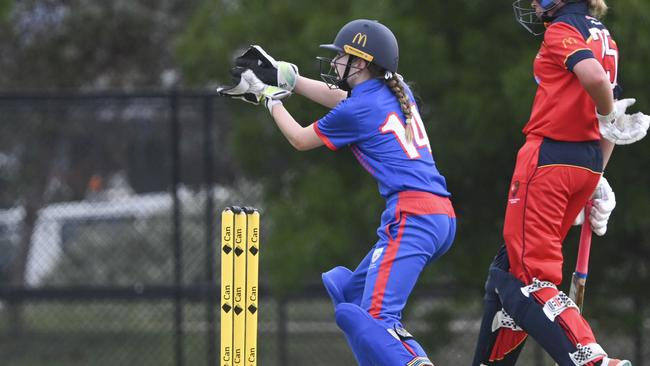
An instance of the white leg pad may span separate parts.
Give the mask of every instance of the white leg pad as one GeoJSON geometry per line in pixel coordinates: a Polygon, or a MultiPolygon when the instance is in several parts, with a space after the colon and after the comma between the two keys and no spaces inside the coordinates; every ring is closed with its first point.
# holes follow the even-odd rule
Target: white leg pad
{"type": "Polygon", "coordinates": [[[547,317],[552,321],[559,315],[564,311],[570,308],[574,308],[579,311],[578,306],[565,293],[560,291],[557,295],[547,301],[544,306],[543,310],[547,317]]]}
{"type": "Polygon", "coordinates": [[[580,344],[577,344],[577,351],[569,354],[570,357],[577,366],[581,366],[593,361],[598,358],[603,356],[607,357],[607,354],[599,344],[595,343],[591,343],[584,346],[580,344]]]}
{"type": "Polygon", "coordinates": [[[529,285],[521,288],[521,292],[527,297],[529,297],[531,293],[533,293],[540,290],[544,288],[552,288],[557,289],[557,288],[553,283],[546,281],[541,281],[537,278],[533,278],[533,282],[529,285]]]}
{"type": "Polygon", "coordinates": [[[494,332],[500,328],[508,328],[514,331],[523,331],[523,329],[518,326],[510,315],[503,309],[496,313],[493,319],[492,326],[492,332],[494,332]]]}

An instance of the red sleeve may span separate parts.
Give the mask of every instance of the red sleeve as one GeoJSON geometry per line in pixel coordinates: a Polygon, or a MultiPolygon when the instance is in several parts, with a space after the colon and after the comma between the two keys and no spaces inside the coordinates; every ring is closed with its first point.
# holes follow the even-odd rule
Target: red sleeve
{"type": "Polygon", "coordinates": [[[544,42],[554,61],[560,65],[572,71],[574,66],[579,62],[588,58],[596,58],[582,35],[576,28],[566,23],[558,22],[550,25],[547,29],[544,36],[544,42]]]}
{"type": "Polygon", "coordinates": [[[319,121],[315,121],[312,125],[313,130],[315,131],[317,135],[321,140],[330,150],[335,151],[337,150],[337,147],[333,144],[329,138],[322,133],[318,125],[319,121]]]}

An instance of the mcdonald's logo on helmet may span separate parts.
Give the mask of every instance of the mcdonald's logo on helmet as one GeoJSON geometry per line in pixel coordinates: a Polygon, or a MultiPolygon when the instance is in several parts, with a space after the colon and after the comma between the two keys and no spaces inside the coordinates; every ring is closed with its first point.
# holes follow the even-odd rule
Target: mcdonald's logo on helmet
{"type": "Polygon", "coordinates": [[[356,33],[353,39],[352,38],[352,43],[355,43],[364,47],[366,46],[367,39],[367,35],[363,33],[356,33]]]}

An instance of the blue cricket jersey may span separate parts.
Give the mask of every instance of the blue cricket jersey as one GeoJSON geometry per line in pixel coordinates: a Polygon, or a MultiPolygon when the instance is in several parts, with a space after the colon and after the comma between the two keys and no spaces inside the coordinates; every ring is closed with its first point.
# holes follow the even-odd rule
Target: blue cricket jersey
{"type": "Polygon", "coordinates": [[[429,141],[411,91],[402,83],[411,101],[411,109],[413,117],[414,139],[412,143],[407,142],[405,134],[405,117],[401,110],[397,98],[384,81],[377,79],[370,79],[354,87],[350,97],[340,103],[325,116],[313,124],[313,128],[326,146],[332,150],[337,150],[348,145],[361,165],[377,180],[380,194],[387,199],[396,193],[404,191],[423,191],[446,197],[451,196],[447,190],[445,178],[439,173],[432,155],[429,141]]]}

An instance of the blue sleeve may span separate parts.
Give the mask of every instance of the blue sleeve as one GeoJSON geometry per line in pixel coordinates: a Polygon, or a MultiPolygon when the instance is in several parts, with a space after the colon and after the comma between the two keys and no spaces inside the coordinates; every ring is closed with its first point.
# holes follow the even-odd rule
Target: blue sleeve
{"type": "Polygon", "coordinates": [[[326,115],[314,124],[314,128],[316,132],[325,145],[332,150],[336,150],[347,145],[353,144],[360,140],[359,122],[352,111],[353,107],[349,100],[344,100],[326,115]]]}
{"type": "Polygon", "coordinates": [[[568,70],[573,72],[574,67],[581,61],[587,59],[594,58],[595,60],[595,57],[592,50],[586,50],[582,49],[584,50],[579,50],[569,56],[566,61],[565,64],[568,70]]]}

